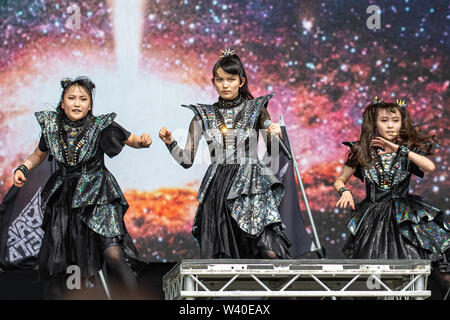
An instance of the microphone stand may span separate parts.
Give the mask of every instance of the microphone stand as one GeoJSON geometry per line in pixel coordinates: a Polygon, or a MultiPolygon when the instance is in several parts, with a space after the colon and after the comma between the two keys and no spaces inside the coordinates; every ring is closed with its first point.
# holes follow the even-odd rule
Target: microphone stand
{"type": "MultiPolygon", "coordinates": [[[[304,187],[302,181],[296,160],[291,144],[289,144],[290,152],[292,156],[293,165],[295,169],[296,174],[300,187],[305,205],[311,225],[312,230],[314,239],[314,244],[317,250],[316,251],[320,259],[325,259],[325,250],[321,246],[320,242],[315,225],[314,220],[312,216],[308,201],[304,187]]],[[[279,121],[280,126],[285,126],[284,118],[283,115],[280,115],[280,123],[279,121]]],[[[285,127],[286,136],[287,136],[287,130],[285,127]]]]}

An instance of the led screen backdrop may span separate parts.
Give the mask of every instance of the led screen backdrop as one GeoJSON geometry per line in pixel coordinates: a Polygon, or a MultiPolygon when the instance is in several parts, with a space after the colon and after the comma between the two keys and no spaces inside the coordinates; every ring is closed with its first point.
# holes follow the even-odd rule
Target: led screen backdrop
{"type": "MultiPolygon", "coordinates": [[[[39,110],[56,108],[61,92],[59,82],[64,77],[89,76],[97,85],[94,101],[94,114],[117,112],[117,123],[136,134],[147,132],[154,138],[150,149],[136,150],[127,147],[115,159],[107,159],[107,166],[116,177],[130,205],[126,218],[128,229],[142,255],[149,260],[165,262],[198,257],[198,249],[190,233],[197,203],[196,191],[209,163],[204,141],[194,166],[187,171],[172,161],[166,148],[158,137],[159,128],[166,126],[173,131],[180,144],[184,146],[188,125],[194,114],[180,104],[213,102],[218,98],[210,81],[212,67],[219,55],[219,49],[232,48],[240,55],[246,67],[250,89],[255,96],[276,92],[267,109],[275,121],[283,114],[322,245],[326,248],[329,258],[343,257],[341,249],[348,234],[344,224],[350,216],[350,211],[335,209],[337,195],[332,186],[347,151],[340,141],[358,139],[362,109],[377,95],[390,102],[398,98],[406,99],[412,116],[428,132],[437,134],[442,143],[435,158],[436,170],[421,180],[413,178],[411,189],[448,213],[449,71],[448,3],[444,1],[279,1],[186,0],[126,1],[37,1],[0,1],[0,199],[6,194],[12,183],[12,171],[37,145],[41,131],[32,113],[39,110]],[[377,3],[380,11],[367,9],[377,3]]],[[[363,185],[353,178],[350,185],[358,202],[364,197],[363,185]]],[[[310,223],[301,202],[305,223],[310,223]]]]}

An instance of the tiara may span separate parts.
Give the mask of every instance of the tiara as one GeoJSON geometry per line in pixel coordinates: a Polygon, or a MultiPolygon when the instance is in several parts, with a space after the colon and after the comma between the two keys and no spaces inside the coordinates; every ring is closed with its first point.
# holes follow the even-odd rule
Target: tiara
{"type": "Polygon", "coordinates": [[[230,56],[236,53],[236,51],[234,50],[232,50],[228,48],[228,49],[221,50],[219,51],[223,54],[220,57],[222,58],[228,56],[230,56]]]}
{"type": "Polygon", "coordinates": [[[407,104],[405,100],[401,100],[397,99],[396,102],[397,105],[401,108],[406,108],[407,104]]]}
{"type": "Polygon", "coordinates": [[[375,96],[374,100],[373,100],[372,104],[379,104],[383,102],[383,99],[382,98],[378,98],[378,96],[375,96]]]}

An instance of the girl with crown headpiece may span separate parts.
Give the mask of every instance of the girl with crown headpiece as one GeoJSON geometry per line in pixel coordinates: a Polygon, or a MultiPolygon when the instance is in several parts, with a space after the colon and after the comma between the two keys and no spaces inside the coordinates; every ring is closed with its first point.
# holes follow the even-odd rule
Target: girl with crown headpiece
{"type": "Polygon", "coordinates": [[[290,258],[288,248],[290,244],[284,233],[278,207],[284,193],[284,186],[273,174],[268,167],[259,160],[255,148],[256,144],[248,141],[256,141],[258,137],[258,130],[267,128],[270,135],[280,134],[281,130],[278,124],[266,124],[271,120],[266,106],[273,94],[255,98],[251,95],[248,85],[249,80],[239,57],[234,50],[222,50],[222,55],[213,67],[212,74],[212,82],[219,95],[218,101],[211,105],[202,104],[185,106],[193,111],[195,115],[191,122],[186,146],[183,150],[178,146],[170,131],[164,126],[158,134],[170,151],[173,158],[186,169],[192,166],[200,139],[203,135],[207,142],[212,163],[205,174],[197,196],[199,203],[192,229],[193,234],[200,244],[200,258],[290,258]]]}
{"type": "Polygon", "coordinates": [[[425,172],[432,172],[435,168],[434,163],[427,157],[433,153],[433,145],[438,142],[434,136],[429,137],[422,134],[412,122],[404,100],[399,100],[395,103],[387,103],[377,97],[364,110],[360,137],[359,141],[342,143],[350,148],[345,164],[334,186],[340,197],[336,207],[344,208],[350,206],[353,210],[351,219],[347,223],[350,232],[350,236],[343,250],[347,256],[359,259],[431,259],[433,271],[443,282],[448,284],[450,268],[449,260],[450,234],[450,226],[442,210],[427,203],[422,197],[408,193],[411,174],[423,178],[425,172]],[[351,191],[344,186],[353,174],[366,184],[366,199],[355,205],[351,191]]]}

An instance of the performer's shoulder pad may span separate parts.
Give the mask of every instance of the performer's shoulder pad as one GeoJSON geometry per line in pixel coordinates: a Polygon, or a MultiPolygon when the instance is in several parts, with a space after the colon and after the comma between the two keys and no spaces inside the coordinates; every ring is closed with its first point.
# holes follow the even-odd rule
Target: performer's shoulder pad
{"type": "Polygon", "coordinates": [[[265,104],[267,104],[267,103],[275,94],[276,93],[271,93],[269,94],[257,97],[253,99],[256,102],[261,102],[265,104]]]}
{"type": "Polygon", "coordinates": [[[343,141],[342,144],[350,148],[351,148],[357,143],[359,142],[357,141],[343,141]]]}
{"type": "Polygon", "coordinates": [[[106,114],[104,114],[94,117],[94,123],[96,123],[100,128],[102,130],[110,125],[114,120],[117,116],[118,115],[114,112],[106,114]]]}
{"type": "Polygon", "coordinates": [[[44,124],[46,121],[53,120],[53,121],[57,119],[58,115],[58,112],[54,111],[46,110],[42,111],[36,112],[34,114],[37,120],[40,124],[44,124]]]}

